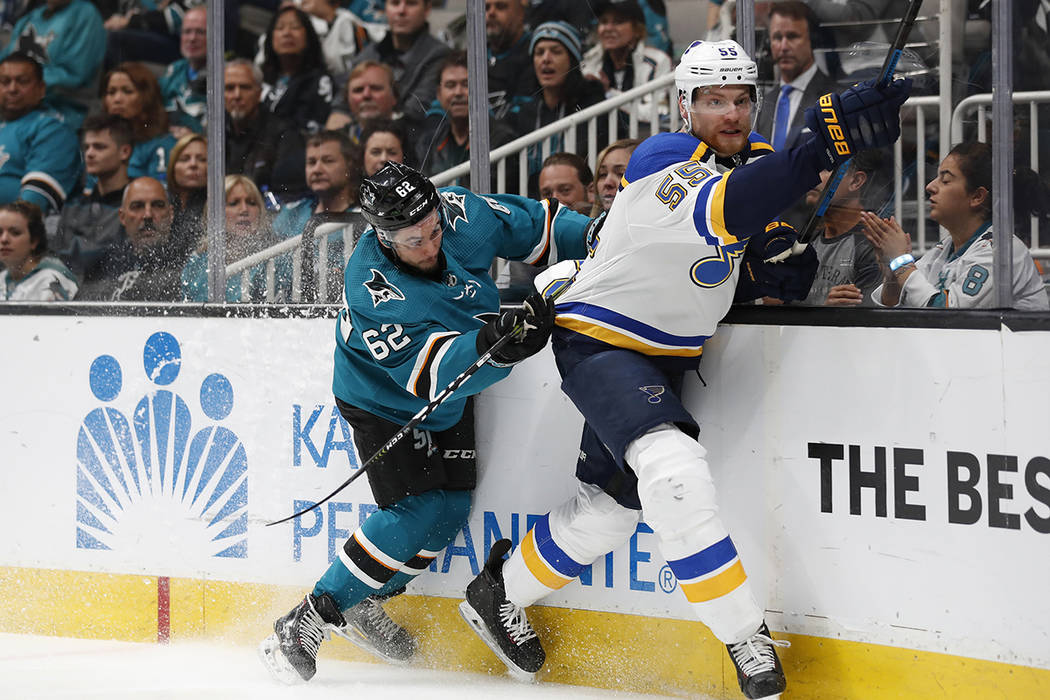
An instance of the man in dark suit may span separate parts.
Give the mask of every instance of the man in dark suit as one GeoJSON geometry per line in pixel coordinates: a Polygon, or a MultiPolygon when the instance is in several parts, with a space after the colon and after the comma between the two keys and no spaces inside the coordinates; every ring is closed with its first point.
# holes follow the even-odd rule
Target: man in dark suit
{"type": "Polygon", "coordinates": [[[776,150],[786,150],[797,143],[804,128],[804,111],[815,103],[820,96],[836,90],[835,82],[816,65],[811,38],[817,26],[817,20],[808,5],[798,0],[772,3],[769,15],[769,33],[772,59],[781,72],[779,84],[766,93],[757,120],[756,131],[768,139],[776,150]]]}

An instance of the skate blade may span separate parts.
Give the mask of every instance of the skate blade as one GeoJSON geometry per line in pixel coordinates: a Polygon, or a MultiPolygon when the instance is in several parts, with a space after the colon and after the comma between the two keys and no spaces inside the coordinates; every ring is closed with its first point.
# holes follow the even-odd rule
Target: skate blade
{"type": "Polygon", "coordinates": [[[276,635],[272,634],[261,642],[258,647],[258,654],[263,664],[275,679],[287,685],[294,685],[303,683],[303,679],[290,663],[281,651],[276,635]]]}
{"type": "Polygon", "coordinates": [[[462,601],[459,606],[460,613],[463,618],[473,630],[490,649],[506,666],[510,676],[516,680],[525,683],[536,683],[536,673],[531,673],[517,666],[506,655],[490,634],[478,614],[467,601],[462,601]]]}
{"type": "Polygon", "coordinates": [[[332,633],[350,642],[379,659],[388,663],[400,666],[406,666],[410,665],[412,661],[412,657],[404,658],[396,657],[385,654],[376,647],[362,634],[350,625],[348,625],[344,628],[330,625],[329,628],[332,633]]]}

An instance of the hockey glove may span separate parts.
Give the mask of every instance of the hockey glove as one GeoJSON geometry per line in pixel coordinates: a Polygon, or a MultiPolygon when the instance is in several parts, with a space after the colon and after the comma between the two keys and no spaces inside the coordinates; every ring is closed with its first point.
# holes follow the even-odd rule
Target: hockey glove
{"type": "Polygon", "coordinates": [[[750,240],[741,261],[741,274],[737,285],[734,302],[744,302],[767,296],[786,301],[795,301],[805,299],[808,294],[818,268],[818,259],[812,247],[806,246],[798,253],[785,258],[779,262],[767,262],[764,258],[764,246],[756,245],[753,249],[750,240]]]}
{"type": "Polygon", "coordinates": [[[883,147],[896,141],[900,134],[899,109],[910,93],[912,81],[909,77],[894,81],[881,89],[874,86],[873,81],[865,81],[846,90],[840,94],[830,93],[819,98],[817,105],[807,109],[805,113],[805,125],[814,133],[825,157],[825,169],[833,169],[842,162],[852,157],[860,150],[883,147]]]}
{"type": "Polygon", "coordinates": [[[774,221],[767,225],[762,235],[749,239],[748,246],[755,247],[757,252],[766,263],[775,263],[802,252],[806,245],[799,242],[797,232],[789,223],[781,221],[774,221]],[[761,250],[756,249],[761,246],[761,250]]]}
{"type": "Polygon", "coordinates": [[[533,293],[526,299],[521,307],[504,311],[495,319],[485,324],[478,332],[476,339],[476,346],[479,356],[485,353],[503,336],[514,333],[510,341],[506,343],[492,355],[492,362],[498,366],[512,365],[540,351],[546,344],[553,330],[554,324],[554,308],[553,301],[538,293],[533,293]]]}

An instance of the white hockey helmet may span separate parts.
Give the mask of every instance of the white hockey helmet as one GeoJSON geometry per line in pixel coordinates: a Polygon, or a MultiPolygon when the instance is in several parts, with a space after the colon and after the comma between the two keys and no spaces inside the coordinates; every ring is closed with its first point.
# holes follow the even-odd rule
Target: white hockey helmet
{"type": "Polygon", "coordinates": [[[738,43],[732,40],[724,40],[715,42],[695,41],[683,52],[679,65],[675,68],[675,79],[682,115],[687,125],[691,128],[689,114],[695,88],[737,85],[750,86],[755,115],[757,113],[761,96],[757,88],[758,72],[756,64],[738,43]]]}

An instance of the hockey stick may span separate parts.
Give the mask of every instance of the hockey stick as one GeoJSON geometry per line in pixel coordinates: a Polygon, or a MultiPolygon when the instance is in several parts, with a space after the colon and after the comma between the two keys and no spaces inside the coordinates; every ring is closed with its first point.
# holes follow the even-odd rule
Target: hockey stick
{"type": "MultiPolygon", "coordinates": [[[[435,410],[471,376],[492,358],[495,353],[508,343],[524,329],[523,324],[519,324],[495,341],[492,346],[464,371],[450,382],[448,386],[444,389],[390,438],[386,443],[360,466],[358,470],[333,491],[321,500],[306,508],[282,519],[268,523],[267,526],[273,526],[299,517],[313,510],[331,499],[362,475],[376,460],[384,455],[413,429],[428,417],[435,410]]],[[[552,300],[569,285],[567,285],[550,296],[552,300]]]]}
{"type": "MultiPolygon", "coordinates": [[[[903,51],[907,37],[911,32],[923,0],[911,0],[907,9],[898,27],[896,35],[880,71],[876,86],[881,87],[888,85],[903,51]]],[[[834,194],[849,168],[852,158],[841,163],[826,184],[817,205],[797,238],[800,244],[807,244],[814,239],[817,225],[826,213],[834,194]]]]}

